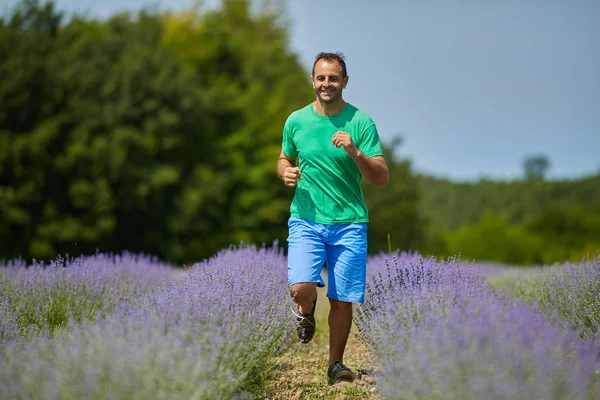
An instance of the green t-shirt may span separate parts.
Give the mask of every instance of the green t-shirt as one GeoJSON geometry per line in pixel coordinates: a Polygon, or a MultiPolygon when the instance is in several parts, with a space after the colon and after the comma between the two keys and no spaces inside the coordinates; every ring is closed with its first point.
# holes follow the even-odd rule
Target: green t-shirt
{"type": "Polygon", "coordinates": [[[325,116],[317,114],[311,104],[292,113],[288,118],[284,127],[282,146],[283,153],[290,158],[298,157],[302,179],[298,180],[290,210],[291,216],[323,224],[344,224],[368,222],[369,218],[361,185],[362,175],[354,160],[346,153],[343,147],[337,148],[332,143],[332,136],[339,131],[349,133],[354,143],[360,151],[370,157],[384,154],[376,127],[372,119],[352,105],[347,103],[343,110],[334,116],[325,116]]]}

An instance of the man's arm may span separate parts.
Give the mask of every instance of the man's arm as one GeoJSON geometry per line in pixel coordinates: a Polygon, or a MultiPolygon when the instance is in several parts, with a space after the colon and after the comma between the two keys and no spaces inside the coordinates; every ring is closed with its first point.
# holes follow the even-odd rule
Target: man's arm
{"type": "Polygon", "coordinates": [[[299,168],[294,166],[295,160],[285,155],[282,150],[277,163],[277,173],[280,179],[284,182],[286,186],[291,187],[295,187],[296,185],[297,179],[302,179],[301,173],[299,168]]]}
{"type": "Polygon", "coordinates": [[[346,152],[355,162],[365,179],[374,184],[380,187],[384,187],[388,184],[389,178],[389,171],[384,156],[378,156],[370,157],[360,151],[353,142],[351,137],[348,133],[342,132],[337,132],[332,139],[333,144],[338,147],[343,147],[346,152]]]}
{"type": "Polygon", "coordinates": [[[351,156],[354,160],[365,179],[378,186],[383,188],[389,183],[389,172],[386,161],[383,156],[379,156],[369,157],[358,150],[355,155],[351,156]]]}

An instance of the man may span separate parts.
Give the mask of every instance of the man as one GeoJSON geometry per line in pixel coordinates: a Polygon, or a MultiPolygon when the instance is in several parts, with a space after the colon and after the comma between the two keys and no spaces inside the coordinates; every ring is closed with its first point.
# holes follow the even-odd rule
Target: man
{"type": "Polygon", "coordinates": [[[288,247],[288,278],[291,294],[298,306],[297,320],[300,343],[308,343],[313,339],[316,326],[314,315],[318,288],[326,286],[320,274],[325,262],[327,266],[328,284],[327,296],[330,304],[328,323],[330,328],[328,377],[331,385],[341,380],[354,381],[355,373],[343,364],[343,357],[352,322],[352,302],[363,303],[366,282],[367,236],[368,213],[361,186],[362,177],[382,188],[388,183],[388,171],[376,126],[371,118],[343,99],[342,93],[348,82],[345,60],[341,53],[319,53],[314,61],[311,78],[316,97],[314,102],[292,113],[286,121],[283,132],[282,149],[277,166],[277,173],[286,186],[296,188],[290,209],[288,247]]]}

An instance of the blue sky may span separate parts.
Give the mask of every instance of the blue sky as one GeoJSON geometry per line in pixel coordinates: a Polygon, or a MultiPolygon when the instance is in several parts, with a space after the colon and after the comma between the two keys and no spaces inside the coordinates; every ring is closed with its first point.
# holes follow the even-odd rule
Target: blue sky
{"type": "MultiPolygon", "coordinates": [[[[298,53],[309,74],[314,56],[320,51],[340,51],[345,53],[350,80],[344,95],[346,99],[373,117],[383,140],[388,141],[398,134],[404,140],[399,152],[400,157],[412,159],[414,170],[457,180],[475,180],[479,178],[510,179],[522,177],[522,159],[531,154],[545,154],[550,160],[549,178],[575,178],[600,172],[600,11],[600,0],[532,0],[525,2],[514,0],[471,1],[467,0],[394,0],[346,1],[289,0],[287,4],[291,27],[291,48],[298,53]]],[[[115,1],[55,0],[60,10],[83,11],[103,17],[124,9],[134,10],[146,5],[157,5],[161,9],[179,9],[191,6],[195,0],[148,1],[144,0],[115,1]]],[[[1,0],[2,4],[14,4],[16,0],[1,0]]]]}

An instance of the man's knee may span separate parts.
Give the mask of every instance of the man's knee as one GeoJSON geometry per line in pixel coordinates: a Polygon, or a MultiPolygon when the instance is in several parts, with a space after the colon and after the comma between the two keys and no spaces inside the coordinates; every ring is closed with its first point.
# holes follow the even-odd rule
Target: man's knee
{"type": "Polygon", "coordinates": [[[290,294],[294,300],[302,302],[303,301],[313,301],[316,297],[316,291],[317,283],[313,282],[301,282],[303,283],[298,283],[291,285],[290,290],[290,294]]]}
{"type": "Polygon", "coordinates": [[[336,312],[340,311],[341,312],[348,312],[352,310],[353,303],[341,301],[329,298],[330,305],[332,311],[336,312]]]}

